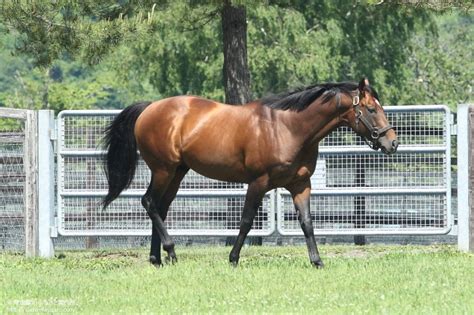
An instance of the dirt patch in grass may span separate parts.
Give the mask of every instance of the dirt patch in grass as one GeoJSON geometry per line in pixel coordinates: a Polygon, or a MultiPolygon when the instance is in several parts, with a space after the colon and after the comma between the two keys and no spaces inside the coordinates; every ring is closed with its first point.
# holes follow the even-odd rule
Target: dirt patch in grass
{"type": "Polygon", "coordinates": [[[140,253],[134,252],[124,251],[122,252],[100,252],[94,253],[93,259],[94,258],[108,258],[112,259],[125,258],[142,258],[140,253]]]}

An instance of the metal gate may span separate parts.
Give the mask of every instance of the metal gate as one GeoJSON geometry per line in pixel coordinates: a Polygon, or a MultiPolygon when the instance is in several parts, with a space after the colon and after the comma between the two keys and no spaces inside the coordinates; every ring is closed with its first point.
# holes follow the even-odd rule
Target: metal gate
{"type": "Polygon", "coordinates": [[[0,250],[24,250],[27,256],[35,256],[39,250],[39,245],[37,232],[41,228],[37,227],[38,207],[38,200],[36,192],[38,185],[38,170],[37,166],[38,158],[38,147],[36,141],[38,133],[38,112],[31,110],[0,108],[0,191],[0,250]]]}
{"type": "MultiPolygon", "coordinates": [[[[397,153],[392,156],[386,156],[369,148],[351,131],[341,128],[334,132],[321,143],[317,168],[312,180],[311,212],[315,225],[315,234],[443,234],[449,232],[452,225],[450,195],[451,191],[450,174],[450,112],[446,106],[398,106],[386,108],[388,119],[395,127],[401,143],[397,153]]],[[[140,161],[134,180],[128,189],[104,211],[100,208],[100,200],[108,191],[102,167],[102,151],[100,144],[105,126],[115,117],[119,111],[101,111],[63,111],[58,117],[58,230],[63,235],[150,235],[151,227],[147,214],[141,206],[140,199],[147,187],[150,177],[147,167],[140,161]]],[[[244,184],[220,182],[203,177],[190,171],[182,183],[176,199],[172,205],[166,223],[172,235],[236,235],[247,188],[244,184]]],[[[250,235],[270,235],[277,228],[282,235],[302,235],[290,196],[283,188],[266,194],[250,235]]]]}
{"type": "MultiPolygon", "coordinates": [[[[139,163],[134,180],[129,188],[105,210],[101,209],[100,201],[107,192],[107,185],[103,170],[103,153],[100,142],[105,128],[120,111],[64,111],[59,114],[58,120],[58,232],[63,235],[147,235],[151,233],[151,224],[146,212],[141,205],[141,198],[145,192],[150,179],[150,173],[142,159],[139,163]]],[[[237,235],[241,212],[245,201],[246,185],[238,183],[229,183],[212,180],[190,171],[183,180],[176,199],[171,206],[166,222],[170,234],[179,235],[237,235]]],[[[275,229],[275,192],[266,195],[255,219],[254,227],[249,235],[271,235],[275,229]]]]}
{"type": "MultiPolygon", "coordinates": [[[[312,179],[311,212],[316,234],[322,235],[345,234],[447,234],[451,228],[450,135],[450,112],[448,106],[437,106],[398,106],[385,108],[388,119],[395,128],[401,144],[396,154],[389,156],[371,150],[351,131],[341,128],[324,139],[320,146],[317,169],[312,179]]],[[[302,235],[289,193],[285,189],[277,193],[278,231],[284,235],[302,235]]]]}
{"type": "Polygon", "coordinates": [[[26,172],[24,166],[25,123],[26,117],[26,112],[17,110],[0,109],[0,216],[0,250],[19,250],[24,251],[25,247],[25,203],[24,196],[26,172]]]}

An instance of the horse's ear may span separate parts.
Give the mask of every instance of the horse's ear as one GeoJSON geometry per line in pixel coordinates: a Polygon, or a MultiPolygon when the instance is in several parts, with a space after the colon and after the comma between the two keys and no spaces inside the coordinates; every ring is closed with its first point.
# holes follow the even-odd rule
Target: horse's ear
{"type": "Polygon", "coordinates": [[[369,82],[367,78],[363,77],[359,83],[358,88],[361,93],[363,93],[365,89],[365,88],[369,86],[369,82]]]}

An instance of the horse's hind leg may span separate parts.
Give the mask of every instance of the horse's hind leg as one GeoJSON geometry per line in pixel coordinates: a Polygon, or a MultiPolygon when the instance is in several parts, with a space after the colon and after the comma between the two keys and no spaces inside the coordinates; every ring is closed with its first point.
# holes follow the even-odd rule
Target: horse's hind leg
{"type": "MultiPolygon", "coordinates": [[[[159,207],[159,214],[164,223],[167,216],[170,205],[175,198],[181,182],[184,177],[189,169],[187,166],[181,166],[176,169],[175,174],[173,178],[169,184],[167,189],[161,200],[159,207]]],[[[177,258],[174,252],[174,242],[170,249],[171,250],[167,249],[166,245],[164,243],[163,246],[164,250],[168,252],[167,260],[172,262],[176,262],[177,258]]]]}
{"type": "MultiPolygon", "coordinates": [[[[150,263],[154,265],[161,265],[161,241],[158,235],[157,231],[153,222],[152,223],[152,232],[151,245],[149,259],[150,263]]],[[[149,214],[149,210],[152,205],[152,190],[153,176],[151,182],[145,194],[142,198],[142,204],[145,209],[149,214]]]]}
{"type": "Polygon", "coordinates": [[[164,224],[170,204],[174,200],[181,181],[189,169],[183,166],[174,170],[164,169],[157,170],[153,172],[151,183],[146,193],[142,199],[142,203],[146,210],[152,222],[152,236],[150,254],[150,263],[161,265],[161,243],[163,243],[163,248],[168,254],[168,258],[172,261],[176,261],[176,255],[174,251],[174,243],[167,231],[164,224]]]}

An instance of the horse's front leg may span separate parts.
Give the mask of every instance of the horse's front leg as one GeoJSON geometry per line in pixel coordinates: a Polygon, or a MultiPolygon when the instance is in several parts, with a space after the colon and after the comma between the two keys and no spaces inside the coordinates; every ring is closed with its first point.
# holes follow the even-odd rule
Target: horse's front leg
{"type": "Polygon", "coordinates": [[[310,179],[298,183],[287,189],[291,192],[294,204],[302,230],[304,234],[308,250],[309,258],[312,265],[318,268],[322,268],[324,265],[320,257],[314,235],[314,231],[312,221],[310,210],[310,198],[311,188],[310,179]]]}
{"type": "Polygon", "coordinates": [[[267,190],[267,182],[264,178],[253,182],[249,184],[240,224],[239,234],[235,243],[230,253],[229,258],[230,263],[236,266],[238,263],[241,249],[244,243],[245,239],[251,228],[258,209],[265,194],[267,190]]]}

